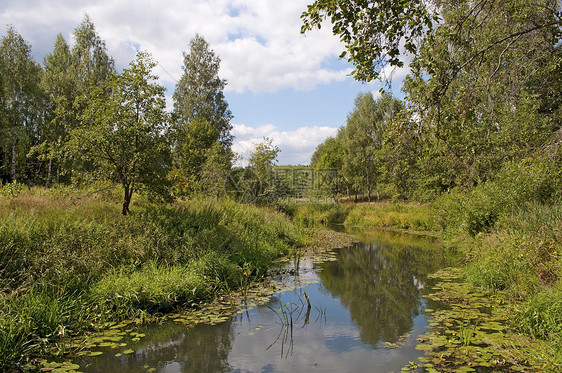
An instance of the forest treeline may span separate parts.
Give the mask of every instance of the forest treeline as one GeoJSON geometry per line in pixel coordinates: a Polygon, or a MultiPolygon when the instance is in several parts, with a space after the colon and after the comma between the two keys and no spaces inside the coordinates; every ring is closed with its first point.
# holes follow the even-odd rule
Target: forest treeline
{"type": "MultiPolygon", "coordinates": [[[[83,186],[98,180],[107,180],[121,185],[123,192],[122,214],[128,214],[133,192],[141,190],[147,195],[160,199],[198,194],[218,195],[224,192],[226,178],[231,169],[235,156],[231,149],[233,137],[230,132],[232,115],[223,93],[227,81],[219,77],[220,60],[203,37],[197,35],[189,42],[189,51],[183,54],[182,75],[173,94],[173,111],[167,112],[163,88],[152,71],[157,63],[147,51],[139,51],[135,59],[121,72],[116,71],[114,62],[90,18],[86,15],[81,24],[74,30],[72,46],[59,33],[52,51],[44,59],[42,65],[33,60],[30,46],[13,27],[9,27],[0,44],[0,178],[3,184],[10,183],[49,186],[56,184],[83,186]]],[[[279,150],[266,140],[257,148],[249,166],[269,168],[279,150]],[[254,161],[266,163],[259,166],[254,161]]]]}
{"type": "Polygon", "coordinates": [[[364,10],[360,2],[338,2],[332,9],[320,2],[313,4],[303,16],[309,23],[328,17],[334,24],[334,31],[348,47],[345,53],[356,66],[355,76],[359,79],[384,78],[384,73],[377,61],[400,67],[409,60],[410,72],[404,81],[403,90],[406,98],[403,102],[384,93],[375,99],[371,93],[360,94],[356,99],[354,108],[336,135],[318,146],[310,164],[317,168],[337,168],[343,171],[342,193],[366,195],[370,200],[372,194],[427,201],[451,190],[470,190],[487,181],[504,176],[519,165],[533,163],[536,168],[528,172],[548,172],[552,190],[558,189],[560,176],[562,69],[560,8],[555,1],[499,1],[485,0],[477,2],[440,1],[433,12],[420,1],[415,1],[407,7],[397,1],[374,1],[387,7],[377,13],[367,5],[364,10]],[[405,18],[403,23],[385,13],[392,11],[405,18]],[[371,14],[370,22],[360,23],[362,13],[371,14]],[[409,55],[401,56],[405,49],[392,49],[404,42],[409,55]],[[346,22],[354,27],[344,28],[346,22]],[[397,38],[394,45],[390,36],[397,38]]]}

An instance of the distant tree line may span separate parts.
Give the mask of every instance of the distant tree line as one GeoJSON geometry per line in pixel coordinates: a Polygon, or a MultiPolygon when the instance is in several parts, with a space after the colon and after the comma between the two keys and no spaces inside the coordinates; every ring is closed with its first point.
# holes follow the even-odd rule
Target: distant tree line
{"type": "Polygon", "coordinates": [[[86,15],[81,24],[75,29],[71,46],[60,33],[56,39],[52,52],[45,57],[42,66],[33,60],[30,46],[12,26],[0,42],[0,178],[3,183],[24,183],[29,185],[78,184],[98,179],[112,180],[122,186],[124,194],[122,212],[127,215],[133,192],[140,190],[161,198],[185,197],[198,192],[217,195],[223,191],[225,180],[233,162],[231,113],[223,93],[227,82],[218,76],[220,61],[203,38],[198,35],[189,43],[189,52],[184,52],[183,72],[173,95],[174,108],[171,113],[166,111],[164,90],[151,70],[157,65],[148,52],[140,51],[130,65],[120,73],[116,71],[114,60],[109,55],[90,18],[86,15]]]}
{"type": "Polygon", "coordinates": [[[375,100],[370,93],[359,95],[345,125],[339,130],[337,135],[318,146],[310,162],[315,168],[341,167],[343,178],[341,193],[366,195],[368,199],[381,194],[401,198],[430,199],[452,189],[468,190],[498,176],[501,170],[515,164],[534,163],[551,173],[554,186],[561,175],[561,159],[559,150],[562,143],[562,21],[560,3],[554,0],[512,1],[487,0],[475,1],[421,1],[376,0],[372,1],[315,1],[303,14],[303,32],[319,26],[325,18],[332,22],[334,34],[340,37],[346,48],[342,56],[357,66],[353,76],[364,81],[385,77],[385,67],[401,67],[408,63],[411,69],[404,82],[405,103],[385,94],[375,100]]]}

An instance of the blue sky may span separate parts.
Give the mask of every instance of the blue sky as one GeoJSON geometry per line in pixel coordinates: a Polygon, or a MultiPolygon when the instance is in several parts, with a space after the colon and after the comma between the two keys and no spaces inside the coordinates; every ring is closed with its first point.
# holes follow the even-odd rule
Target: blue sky
{"type": "MultiPolygon", "coordinates": [[[[39,63],[52,50],[56,36],[60,32],[71,45],[72,34],[86,13],[90,16],[119,69],[126,67],[139,49],[149,51],[159,64],[154,72],[160,76],[161,82],[167,89],[168,99],[173,93],[176,81],[181,76],[182,52],[188,52],[189,41],[197,34],[202,35],[221,59],[220,77],[228,81],[225,95],[233,115],[234,150],[246,159],[254,144],[265,137],[271,137],[281,150],[279,164],[307,164],[315,147],[343,125],[358,93],[371,91],[377,93],[381,83],[362,84],[347,76],[353,67],[337,58],[343,48],[328,26],[301,36],[300,31],[300,15],[311,0],[278,1],[274,0],[174,0],[163,2],[152,0],[60,0],[56,1],[28,0],[3,0],[0,4],[0,31],[4,36],[8,24],[12,26],[31,44],[34,57],[39,63]]],[[[394,94],[400,97],[400,82],[406,70],[395,71],[394,94]]]]}

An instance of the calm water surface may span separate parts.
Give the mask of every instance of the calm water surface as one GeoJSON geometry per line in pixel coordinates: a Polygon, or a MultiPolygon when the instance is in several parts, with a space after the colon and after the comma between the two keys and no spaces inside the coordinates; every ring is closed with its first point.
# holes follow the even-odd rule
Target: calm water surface
{"type": "Polygon", "coordinates": [[[136,351],[131,355],[114,356],[118,350],[106,350],[102,356],[77,361],[84,372],[236,372],[397,372],[410,361],[414,361],[424,353],[415,350],[416,338],[427,330],[427,317],[423,310],[429,307],[421,297],[429,274],[446,264],[445,254],[427,239],[386,233],[371,232],[357,235],[361,242],[352,247],[337,251],[337,260],[318,264],[304,262],[299,269],[299,275],[288,279],[292,289],[273,296],[268,303],[232,317],[224,323],[212,326],[203,325],[188,329],[181,324],[170,322],[142,327],[141,331],[147,336],[130,346],[136,351]],[[310,307],[305,299],[308,295],[310,307]]]}

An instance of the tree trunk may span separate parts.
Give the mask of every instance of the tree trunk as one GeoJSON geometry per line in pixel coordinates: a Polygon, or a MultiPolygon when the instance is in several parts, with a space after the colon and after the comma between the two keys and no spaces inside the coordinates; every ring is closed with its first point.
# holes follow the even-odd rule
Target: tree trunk
{"type": "Polygon", "coordinates": [[[11,166],[12,182],[16,182],[17,181],[16,172],[16,149],[17,139],[14,137],[12,145],[12,157],[11,166]]]}
{"type": "Polygon", "coordinates": [[[370,177],[369,173],[367,173],[366,180],[367,188],[368,202],[371,202],[371,192],[370,177]]]}
{"type": "Polygon", "coordinates": [[[123,183],[124,191],[124,198],[122,208],[122,215],[126,216],[130,212],[129,208],[132,196],[133,188],[128,184],[123,183]]]}
{"type": "Polygon", "coordinates": [[[130,198],[129,198],[127,193],[125,193],[125,195],[122,207],[122,215],[127,216],[129,212],[130,198]]]}
{"type": "Polygon", "coordinates": [[[45,185],[47,187],[49,186],[51,177],[52,163],[52,159],[49,159],[48,167],[47,171],[47,175],[45,185]]]}

